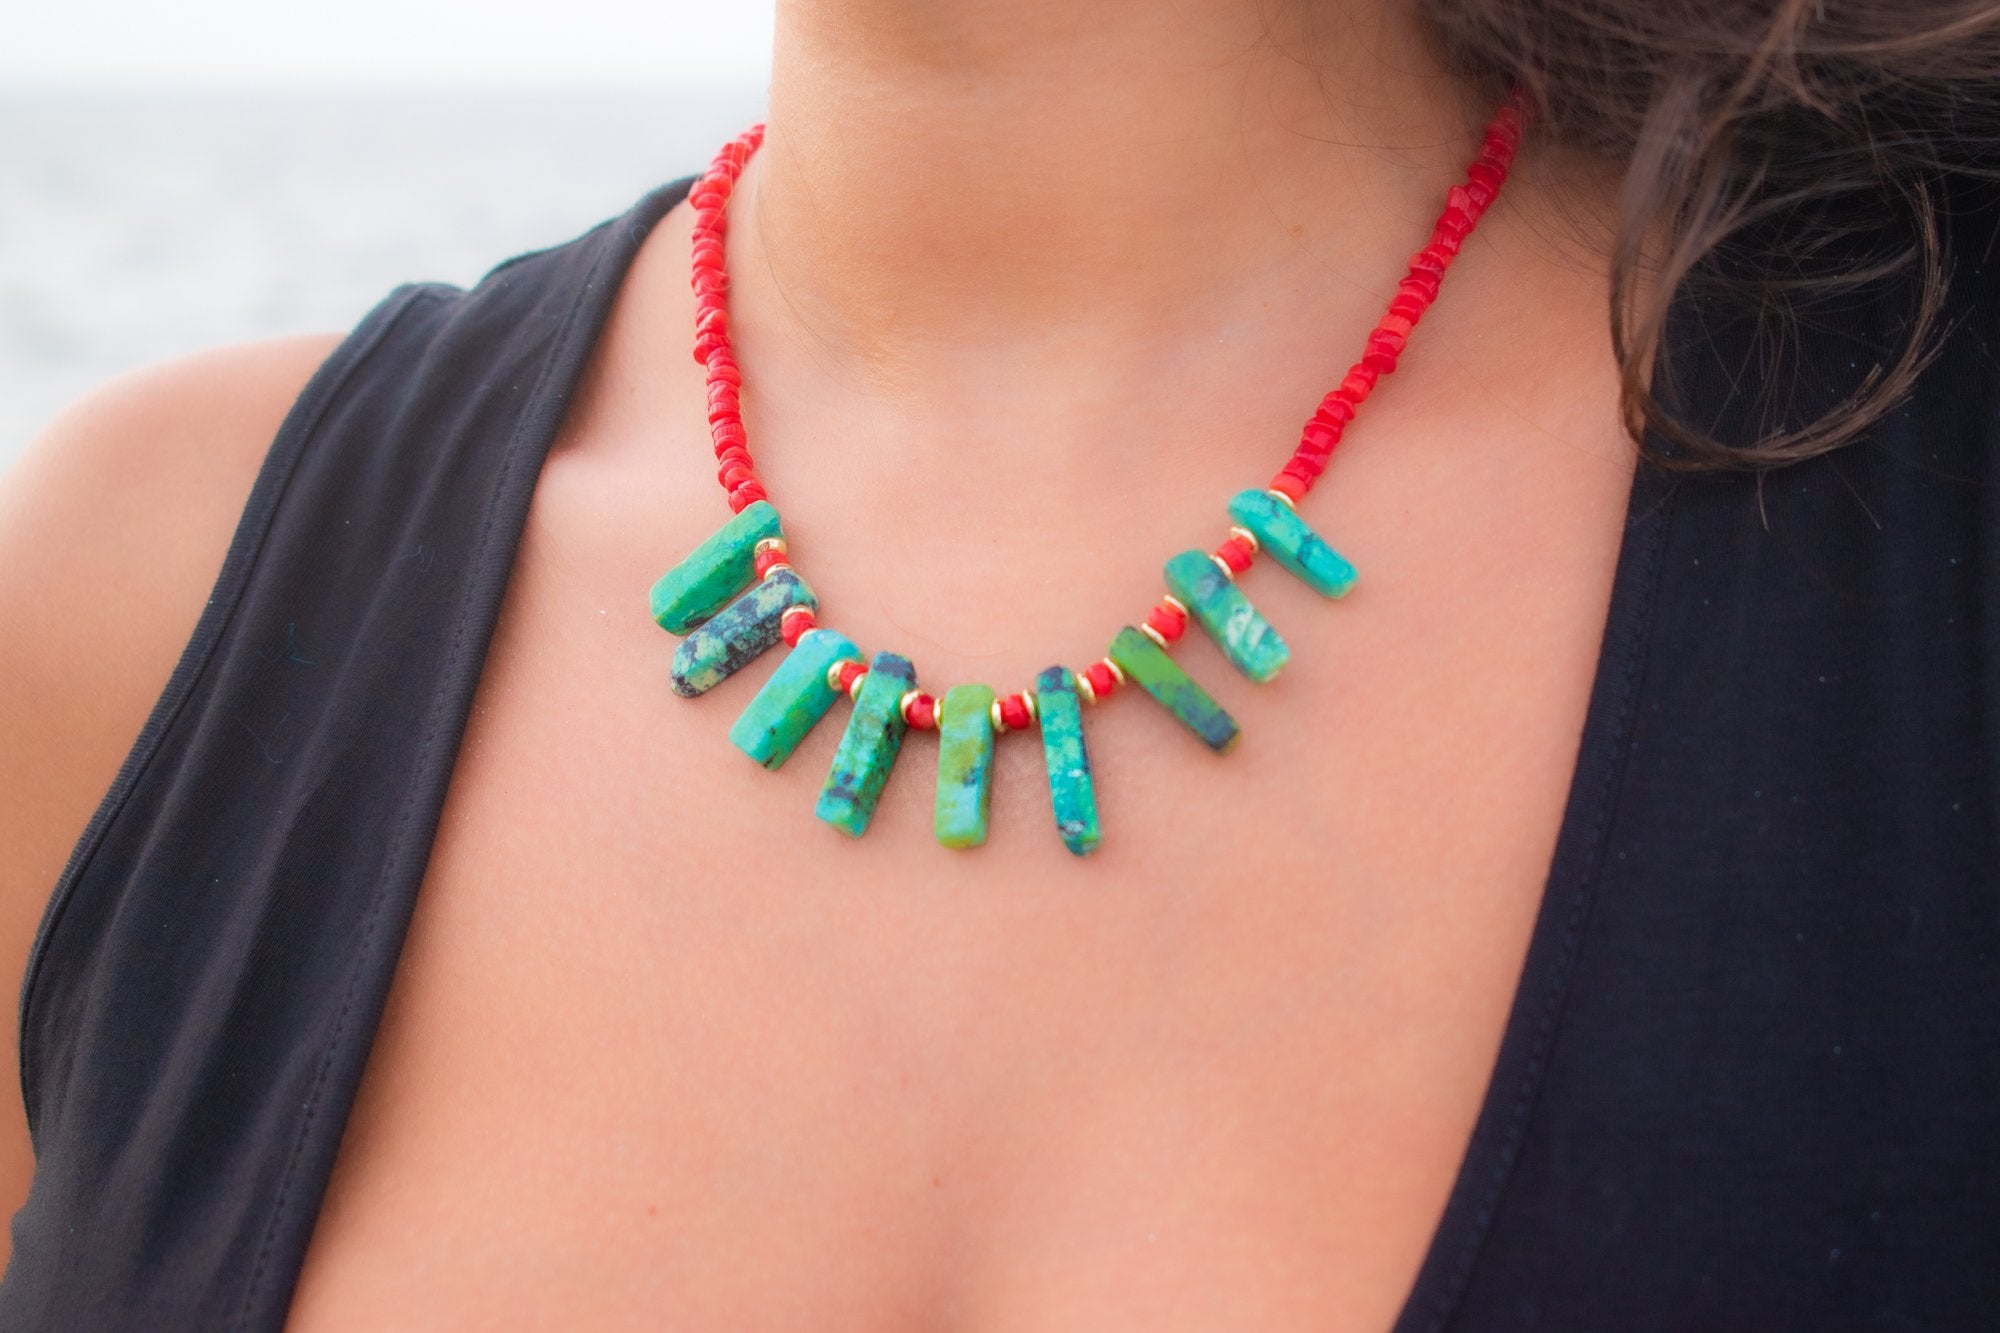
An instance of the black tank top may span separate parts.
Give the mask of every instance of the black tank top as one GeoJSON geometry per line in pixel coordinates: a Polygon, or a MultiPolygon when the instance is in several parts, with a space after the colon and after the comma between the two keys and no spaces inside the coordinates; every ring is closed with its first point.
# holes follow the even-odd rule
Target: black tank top
{"type": "MultiPolygon", "coordinates": [[[[1397,1330],[1992,1329],[2000,1326],[2000,436],[2000,263],[1989,261],[1997,211],[1985,203],[1955,218],[1954,332],[1912,399],[1858,444],[1772,474],[1681,478],[1638,467],[1593,695],[1544,900],[1476,1131],[1397,1330]]],[[[539,469],[623,274],[646,232],[686,191],[681,181],[574,242],[506,263],[472,289],[400,288],[364,321],[309,383],[271,446],[206,609],[163,695],[60,878],[33,950],[20,1002],[22,1080],[38,1161],[0,1296],[4,1329],[276,1329],[282,1324],[398,957],[539,469]]],[[[1900,290],[1817,311],[1803,325],[1792,398],[1802,412],[1833,400],[1902,335],[1900,290]]],[[[1691,415],[1739,439],[1760,425],[1748,344],[1683,296],[1671,343],[1691,415]]]]}

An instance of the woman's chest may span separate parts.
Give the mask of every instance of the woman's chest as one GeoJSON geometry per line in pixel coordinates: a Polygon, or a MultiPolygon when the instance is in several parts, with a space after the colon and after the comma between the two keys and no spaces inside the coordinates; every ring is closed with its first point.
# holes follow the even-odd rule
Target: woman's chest
{"type": "Polygon", "coordinates": [[[810,813],[844,717],[837,711],[776,774],[743,759],[724,734],[769,662],[690,704],[668,696],[663,645],[629,631],[602,589],[627,584],[564,517],[561,477],[545,483],[484,674],[415,916],[292,1308],[295,1328],[395,1324],[709,1328],[1388,1327],[1421,1264],[1478,1113],[1549,869],[1602,633],[1616,526],[1596,512],[1599,555],[1489,598],[1412,585],[1400,611],[1316,606],[1287,593],[1296,662],[1270,687],[1236,681],[1206,643],[1183,653],[1237,714],[1245,740],[1228,756],[1211,755],[1136,691],[1085,716],[1106,841],[1082,861],[1060,849],[1035,736],[1006,736],[999,747],[989,845],[952,853],[929,840],[936,738],[910,736],[867,837],[850,843],[810,813]]]}
{"type": "Polygon", "coordinates": [[[1346,858],[1290,851],[1237,878],[1159,874],[1112,886],[1057,874],[968,884],[915,875],[895,884],[799,871],[800,838],[772,835],[770,850],[700,873],[643,873],[631,853],[593,854],[554,836],[546,853],[453,851],[432,875],[351,1120],[293,1313],[298,1326],[471,1325],[730,1328],[1255,1327],[1387,1327],[1417,1270],[1476,1116],[1538,898],[1531,878],[1492,879],[1448,908],[1439,885],[1342,882],[1346,858]]]}

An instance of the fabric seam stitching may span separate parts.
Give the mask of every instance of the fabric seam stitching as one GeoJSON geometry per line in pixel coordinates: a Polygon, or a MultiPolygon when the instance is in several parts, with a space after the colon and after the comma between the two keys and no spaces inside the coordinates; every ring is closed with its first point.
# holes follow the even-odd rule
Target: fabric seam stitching
{"type": "MultiPolygon", "coordinates": [[[[304,1146],[319,1112],[324,1084],[340,1046],[373,939],[382,920],[388,885],[379,882],[368,910],[368,922],[356,946],[339,1010],[324,1047],[299,1127],[285,1166],[237,1321],[238,1328],[248,1326],[304,1146]]],[[[564,362],[576,324],[604,262],[604,254],[600,253],[587,269],[509,440],[507,455],[501,465],[473,555],[473,570],[481,569],[491,545],[500,501],[520,459],[522,440],[537,407],[543,402],[556,367],[564,362]]],[[[442,691],[433,699],[419,761],[419,771],[429,771],[450,692],[442,691]]],[[[409,795],[385,867],[395,865],[401,858],[424,791],[418,789],[409,795]]],[[[446,680],[454,679],[462,654],[466,629],[476,607],[468,598],[455,622],[451,647],[447,656],[446,680]]]]}
{"type": "Polygon", "coordinates": [[[311,441],[352,376],[412,309],[445,293],[440,287],[411,285],[396,305],[386,307],[379,323],[354,348],[330,378],[305,391],[313,395],[295,418],[290,413],[278,432],[291,451],[277,463],[255,533],[233,566],[229,558],[238,552],[233,540],[215,586],[232,576],[235,581],[212,622],[206,606],[177,665],[140,734],[53,889],[46,916],[38,928],[23,981],[16,1029],[24,1110],[33,1122],[39,1071],[28,1036],[45,961],[80,880],[88,872],[109,833],[152,764],[213,661],[217,649],[233,623],[267,543],[278,510],[311,441]]]}
{"type": "Polygon", "coordinates": [[[1433,1330],[1443,1331],[1458,1312],[1499,1207],[1512,1181],[1569,993],[1569,981],[1585,923],[1598,895],[1610,832],[1619,803],[1618,793],[1629,765],[1639,688],[1655,644],[1655,613],[1677,486],[1671,486],[1660,502],[1658,520],[1648,542],[1641,582],[1645,596],[1635,611],[1634,636],[1619,678],[1614,758],[1599,784],[1596,800],[1598,808],[1590,836],[1588,868],[1574,892],[1542,1002],[1542,1011],[1514,1104],[1510,1110],[1487,1191],[1447,1286],[1439,1295],[1433,1330]]]}

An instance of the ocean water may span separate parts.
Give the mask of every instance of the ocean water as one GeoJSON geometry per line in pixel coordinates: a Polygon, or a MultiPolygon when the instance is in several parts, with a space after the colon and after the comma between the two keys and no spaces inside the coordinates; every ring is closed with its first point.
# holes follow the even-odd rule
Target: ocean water
{"type": "Polygon", "coordinates": [[[318,91],[297,93],[128,95],[63,93],[0,96],[0,470],[66,403],[121,372],[211,346],[289,333],[347,329],[400,281],[435,279],[467,285],[507,256],[569,238],[627,207],[650,187],[700,169],[718,145],[759,117],[761,88],[690,93],[318,91]]]}

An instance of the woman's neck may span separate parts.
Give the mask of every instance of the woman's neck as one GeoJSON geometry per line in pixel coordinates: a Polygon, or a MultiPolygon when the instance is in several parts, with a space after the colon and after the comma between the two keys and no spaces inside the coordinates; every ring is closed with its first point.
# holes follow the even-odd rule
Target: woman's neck
{"type": "Polygon", "coordinates": [[[731,269],[756,265],[808,343],[880,387],[951,372],[957,358],[1003,349],[1033,364],[1096,348],[1129,348],[1136,356],[1286,307],[1308,320],[1392,283],[1475,146],[1481,115],[1439,68],[1402,6],[1367,0],[1302,5],[1260,0],[780,0],[768,136],[733,206],[731,269]]]}

